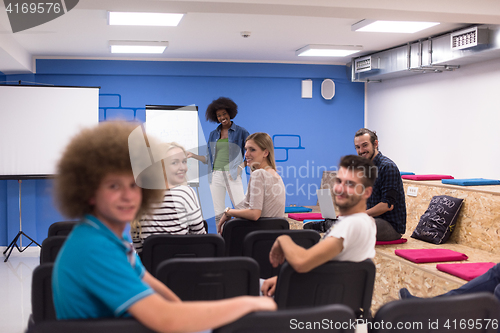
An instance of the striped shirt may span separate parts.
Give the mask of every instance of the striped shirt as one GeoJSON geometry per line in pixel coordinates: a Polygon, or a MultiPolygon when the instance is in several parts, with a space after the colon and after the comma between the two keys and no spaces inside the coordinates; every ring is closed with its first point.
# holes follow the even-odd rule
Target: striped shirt
{"type": "Polygon", "coordinates": [[[132,238],[134,247],[139,254],[141,252],[144,240],[151,235],[164,233],[181,235],[184,234],[206,234],[204,227],[203,220],[201,213],[201,209],[194,191],[191,187],[185,185],[181,185],[171,189],[166,190],[163,202],[154,205],[151,214],[144,217],[140,222],[141,228],[141,232],[137,234],[132,233],[132,238]]]}

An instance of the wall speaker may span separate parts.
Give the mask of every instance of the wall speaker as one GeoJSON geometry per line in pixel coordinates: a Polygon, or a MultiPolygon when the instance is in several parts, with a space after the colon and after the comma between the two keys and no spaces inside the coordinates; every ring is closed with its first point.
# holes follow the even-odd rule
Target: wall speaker
{"type": "Polygon", "coordinates": [[[335,93],[335,84],[333,80],[329,79],[326,79],[322,82],[321,87],[321,94],[323,98],[327,100],[331,100],[334,97],[335,93]]]}

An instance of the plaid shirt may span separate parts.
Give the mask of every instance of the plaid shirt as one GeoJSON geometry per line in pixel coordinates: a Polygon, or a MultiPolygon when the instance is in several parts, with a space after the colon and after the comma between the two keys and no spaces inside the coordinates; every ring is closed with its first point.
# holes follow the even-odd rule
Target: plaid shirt
{"type": "Polygon", "coordinates": [[[399,169],[393,161],[386,157],[379,151],[375,158],[374,157],[373,162],[378,169],[378,176],[373,187],[373,193],[367,201],[367,208],[369,209],[381,202],[384,202],[394,206],[394,209],[376,217],[378,218],[382,218],[390,223],[399,234],[404,234],[406,230],[406,210],[404,189],[399,169]]]}

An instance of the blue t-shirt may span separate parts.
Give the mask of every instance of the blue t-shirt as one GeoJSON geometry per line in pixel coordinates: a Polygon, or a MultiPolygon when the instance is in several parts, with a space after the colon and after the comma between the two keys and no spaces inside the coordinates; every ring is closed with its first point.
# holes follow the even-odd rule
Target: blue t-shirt
{"type": "Polygon", "coordinates": [[[155,292],[141,280],[145,273],[145,268],[127,240],[119,238],[108,228],[94,216],[87,215],[72,231],[59,253],[56,260],[53,272],[52,283],[54,303],[57,319],[66,319],[105,318],[127,316],[127,309],[136,302],[155,292]]]}

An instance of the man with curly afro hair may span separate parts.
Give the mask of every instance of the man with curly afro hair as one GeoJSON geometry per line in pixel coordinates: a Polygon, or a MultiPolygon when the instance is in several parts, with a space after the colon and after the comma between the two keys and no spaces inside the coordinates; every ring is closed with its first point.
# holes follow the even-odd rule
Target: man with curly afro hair
{"type": "Polygon", "coordinates": [[[138,125],[121,122],[105,122],[94,128],[84,130],[72,139],[59,162],[55,188],[55,195],[61,212],[68,217],[81,219],[69,236],[59,253],[54,265],[52,283],[54,305],[58,319],[112,318],[132,316],[148,328],[158,332],[194,332],[218,327],[233,321],[252,311],[275,310],[276,306],[273,300],[267,297],[243,296],[225,300],[201,302],[183,302],[166,286],[147,272],[129,242],[123,235],[126,226],[133,220],[148,211],[150,204],[161,199],[163,190],[141,189],[134,180],[129,149],[129,136],[138,125]]]}

